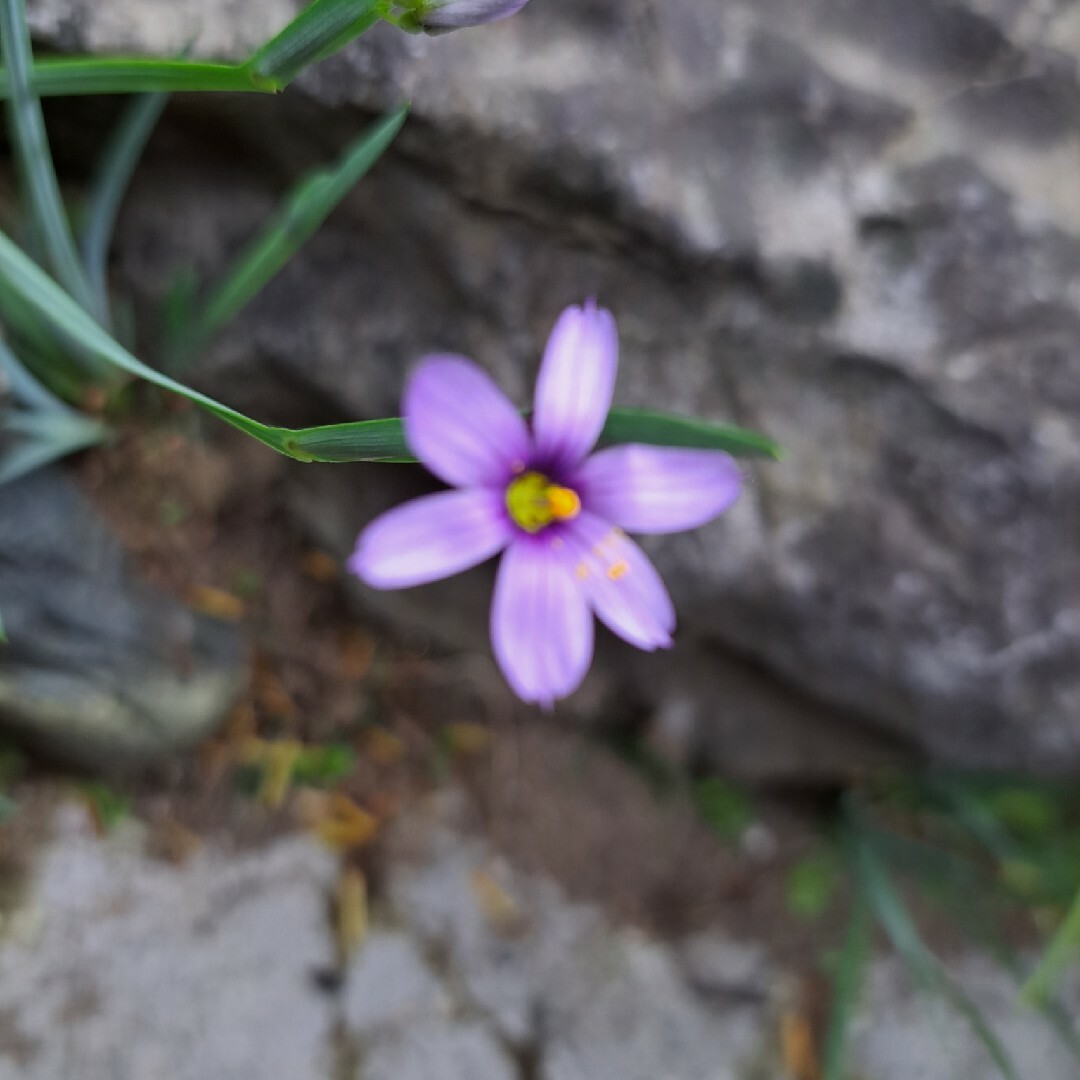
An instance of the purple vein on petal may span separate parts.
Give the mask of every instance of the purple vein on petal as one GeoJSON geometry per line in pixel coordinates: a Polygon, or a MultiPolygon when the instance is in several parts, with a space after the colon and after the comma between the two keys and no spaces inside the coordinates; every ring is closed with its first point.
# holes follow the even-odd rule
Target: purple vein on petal
{"type": "Polygon", "coordinates": [[[741,492],[742,473],[736,461],[724,452],[638,445],[632,444],[599,451],[582,464],[573,481],[587,509],[629,531],[637,533],[671,533],[699,527],[729,508],[741,492]]]}
{"type": "Polygon", "coordinates": [[[594,620],[565,560],[547,544],[530,538],[519,538],[509,546],[500,563],[491,610],[491,634],[494,654],[509,684],[523,700],[546,706],[571,693],[581,683],[592,659],[594,620]]]}
{"type": "Polygon", "coordinates": [[[525,420],[482,368],[462,357],[445,355],[430,357],[421,362],[410,377],[405,390],[403,411],[406,440],[411,450],[431,472],[449,484],[465,487],[478,486],[496,487],[505,484],[516,467],[530,458],[531,440],[525,420]]]}
{"type": "Polygon", "coordinates": [[[566,557],[573,562],[576,579],[596,616],[615,633],[634,646],[647,651],[670,647],[676,621],[675,610],[669,594],[657,571],[640,547],[609,523],[590,513],[584,512],[565,526],[563,533],[566,557]]]}
{"type": "Polygon", "coordinates": [[[577,464],[595,444],[610,409],[618,362],[618,337],[615,321],[610,312],[589,302],[583,308],[571,307],[563,312],[550,335],[538,375],[532,421],[538,459],[549,461],[556,467],[567,468],[577,464]]]}
{"type": "Polygon", "coordinates": [[[438,580],[480,564],[503,548],[513,535],[513,528],[506,514],[501,493],[485,489],[444,491],[412,500],[381,515],[363,531],[347,567],[370,586],[383,589],[403,588],[438,580]]]}

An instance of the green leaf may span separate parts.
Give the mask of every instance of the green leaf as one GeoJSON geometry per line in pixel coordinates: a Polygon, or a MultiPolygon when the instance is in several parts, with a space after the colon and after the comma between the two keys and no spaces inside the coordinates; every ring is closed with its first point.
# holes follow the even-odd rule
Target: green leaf
{"type": "Polygon", "coordinates": [[[406,444],[403,422],[399,417],[359,422],[349,422],[289,431],[285,438],[283,452],[298,460],[342,463],[363,461],[371,462],[411,464],[418,462],[406,444]]]}
{"type": "Polygon", "coordinates": [[[738,427],[658,413],[641,409],[614,409],[609,415],[600,436],[600,445],[639,443],[666,446],[722,450],[737,456],[756,456],[782,460],[783,452],[780,445],[767,436],[738,427]]]}
{"type": "Polygon", "coordinates": [[[408,110],[404,106],[375,124],[350,146],[335,168],[318,171],[303,180],[289,196],[279,211],[241,255],[222,281],[212,292],[202,311],[197,315],[186,338],[178,343],[180,359],[195,355],[204,344],[239,312],[286,264],[323,223],[331,212],[378,160],[402,127],[408,110]]]}
{"type": "Polygon", "coordinates": [[[846,1080],[846,1062],[848,1050],[850,1025],[861,993],[870,952],[871,926],[870,907],[862,888],[856,888],[843,945],[831,979],[832,991],[828,1024],[825,1036],[822,1065],[822,1080],[846,1080]]]}
{"type": "Polygon", "coordinates": [[[714,831],[727,839],[737,839],[754,820],[754,807],[748,796],[733,784],[718,777],[710,777],[694,783],[692,790],[692,797],[699,814],[714,831]]]}
{"type": "Polygon", "coordinates": [[[17,354],[20,363],[37,381],[67,402],[77,402],[91,381],[87,373],[72,357],[72,342],[47,321],[41,319],[36,309],[27,304],[11,290],[0,290],[0,319],[13,352],[17,354]]]}
{"type": "Polygon", "coordinates": [[[820,917],[827,909],[839,885],[840,868],[836,858],[830,851],[808,856],[795,865],[789,873],[786,888],[787,905],[790,911],[803,918],[811,919],[820,917]]]}
{"type": "Polygon", "coordinates": [[[102,157],[89,200],[89,211],[81,239],[83,259],[87,274],[102,311],[109,310],[107,271],[108,254],[118,211],[136,166],[168,100],[168,94],[156,93],[139,97],[129,105],[102,157]]]}
{"type": "MultiPolygon", "coordinates": [[[[283,83],[263,77],[246,65],[140,58],[60,58],[38,59],[29,74],[30,86],[39,97],[186,91],[218,91],[275,93],[282,88],[283,83]]],[[[6,69],[0,69],[0,100],[10,96],[6,69]]]]}
{"type": "Polygon", "coordinates": [[[923,942],[904,904],[896,892],[872,845],[860,829],[854,814],[850,813],[844,829],[845,843],[853,873],[878,922],[920,986],[945,998],[968,1023],[1002,1076],[1009,1080],[1019,1080],[1008,1053],[988,1025],[980,1012],[961,987],[950,978],[934,955],[923,942]]]}
{"type": "Polygon", "coordinates": [[[130,798],[117,792],[103,782],[89,782],[82,786],[81,791],[94,813],[103,831],[108,832],[121,822],[130,816],[132,811],[130,798]]]}
{"type": "MultiPolygon", "coordinates": [[[[14,244],[4,233],[0,231],[0,296],[7,290],[44,321],[76,341],[87,352],[132,375],[191,400],[214,415],[279,452],[300,461],[346,462],[355,461],[412,462],[417,459],[407,451],[401,419],[374,420],[301,429],[280,428],[262,424],[146,365],[121,346],[14,244]]],[[[715,438],[708,423],[648,413],[651,422],[643,432],[635,425],[641,411],[613,410],[603,431],[610,445],[612,431],[643,441],[657,441],[665,434],[682,440],[675,443],[727,449],[731,452],[752,452],[751,446],[776,446],[768,438],[741,431],[742,439],[731,439],[732,428],[719,427],[715,438]],[[697,441],[686,442],[688,427],[697,441]]]]}
{"type": "Polygon", "coordinates": [[[326,787],[346,778],[352,774],[356,766],[356,752],[346,744],[333,743],[303,749],[297,759],[293,771],[293,784],[301,786],[326,787]]]}
{"type": "Polygon", "coordinates": [[[13,399],[28,409],[45,412],[67,412],[67,406],[44,386],[24,367],[4,340],[0,336],[0,396],[8,392],[13,399]]]}
{"type": "Polygon", "coordinates": [[[1038,790],[1033,787],[1010,784],[996,789],[984,799],[987,808],[1013,833],[1030,838],[1041,838],[1052,832],[1061,825],[1062,811],[1060,801],[1055,799],[1049,791],[1038,790]]]}
{"type": "Polygon", "coordinates": [[[30,82],[30,74],[33,65],[29,31],[26,21],[24,0],[0,0],[0,53],[6,66],[4,82],[8,92],[10,122],[15,152],[32,218],[51,264],[59,280],[73,297],[88,311],[102,318],[102,311],[82,267],[64,208],[50,152],[39,100],[30,82]]]}
{"type": "MultiPolygon", "coordinates": [[[[776,459],[781,455],[776,443],[767,437],[747,430],[661,413],[647,413],[647,423],[640,425],[642,410],[612,409],[600,435],[600,445],[609,446],[629,442],[723,450],[736,456],[764,455],[776,459]]],[[[323,426],[293,431],[288,441],[288,454],[299,459],[331,462],[376,461],[391,463],[416,463],[416,459],[407,446],[401,418],[323,426]]]]}
{"type": "Polygon", "coordinates": [[[24,436],[25,440],[7,448],[0,456],[0,484],[9,483],[53,461],[106,440],[109,434],[108,429],[97,421],[71,410],[63,413],[11,413],[0,417],[0,430],[24,436]]]}
{"type": "Polygon", "coordinates": [[[8,291],[59,332],[68,335],[90,354],[130,374],[195,402],[219,418],[281,453],[301,461],[374,460],[392,459],[400,443],[400,421],[373,421],[331,426],[331,431],[346,426],[350,429],[350,444],[357,449],[351,456],[322,456],[319,452],[322,428],[288,429],[262,424],[204,394],[189,388],[143,363],[125,349],[100,326],[5,235],[0,231],[0,296],[8,291]],[[388,423],[394,430],[388,440],[386,430],[388,423]]]}
{"type": "Polygon", "coordinates": [[[1045,951],[1035,971],[1021,989],[1021,1000],[1032,1006],[1045,1005],[1051,998],[1057,985],[1067,969],[1080,958],[1080,892],[1078,892],[1061,925],[1045,951]]]}
{"type": "Polygon", "coordinates": [[[274,80],[282,84],[290,82],[307,66],[330,55],[367,30],[381,17],[384,4],[377,0],[315,0],[302,13],[251,57],[246,66],[259,77],[274,80]]]}

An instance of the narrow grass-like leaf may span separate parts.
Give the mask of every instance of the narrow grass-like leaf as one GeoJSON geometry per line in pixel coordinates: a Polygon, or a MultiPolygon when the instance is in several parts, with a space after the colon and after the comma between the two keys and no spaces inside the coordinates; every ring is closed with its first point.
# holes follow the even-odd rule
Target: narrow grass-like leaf
{"type": "MultiPolygon", "coordinates": [[[[747,430],[659,413],[644,413],[640,410],[615,408],[610,412],[600,436],[600,444],[606,446],[635,442],[657,445],[723,450],[736,456],[760,455],[776,458],[780,453],[777,444],[767,437],[747,430]]],[[[344,423],[294,431],[289,442],[293,455],[323,461],[347,462],[360,460],[405,463],[412,463],[417,460],[408,448],[401,418],[367,421],[361,427],[354,423],[344,423]]]]}
{"type": "Polygon", "coordinates": [[[822,1066],[822,1080],[846,1080],[846,1065],[849,1041],[849,1028],[861,993],[870,952],[872,922],[869,904],[862,889],[857,884],[842,948],[831,980],[832,990],[829,1019],[825,1037],[822,1066]]]}
{"type": "Polygon", "coordinates": [[[1055,989],[1068,967],[1080,958],[1080,892],[1078,892],[1065,918],[1044,953],[1037,968],[1021,989],[1021,1000],[1032,1006],[1041,1006],[1050,1001],[1055,989]]]}
{"type": "Polygon", "coordinates": [[[1009,1055],[978,1009],[959,985],[948,976],[937,959],[924,943],[871,844],[854,821],[849,821],[845,831],[846,846],[855,876],[878,922],[920,986],[926,991],[938,993],[947,1000],[968,1023],[1002,1076],[1009,1080],[1019,1080],[1009,1055]]]}
{"type": "Polygon", "coordinates": [[[41,318],[37,309],[27,304],[12,290],[0,290],[0,322],[6,331],[10,345],[26,369],[55,395],[70,403],[78,403],[89,386],[109,387],[120,379],[115,370],[84,352],[78,342],[41,318]]]}
{"type": "Polygon", "coordinates": [[[300,15],[255,53],[246,66],[259,77],[287,84],[310,64],[327,56],[370,28],[381,16],[384,5],[380,0],[314,0],[300,15]]]}
{"type": "MultiPolygon", "coordinates": [[[[4,233],[0,232],[0,298],[8,292],[61,333],[72,338],[86,351],[121,370],[191,400],[224,421],[282,453],[301,461],[343,462],[348,461],[415,462],[406,446],[401,419],[376,420],[300,429],[277,428],[262,424],[144,364],[119,344],[13,243],[4,233]]],[[[699,441],[690,445],[708,446],[709,424],[650,414],[658,423],[635,437],[658,442],[658,431],[677,431],[683,423],[692,425],[699,441]]],[[[739,453],[738,447],[754,446],[754,440],[742,439],[732,443],[728,435],[732,429],[721,428],[718,440],[722,447],[739,453]]],[[[608,423],[633,438],[637,432],[633,423],[626,423],[621,410],[614,410],[608,423]]],[[[755,437],[759,444],[774,445],[762,436],[755,437]]]]}
{"type": "MultiPolygon", "coordinates": [[[[283,83],[261,76],[247,65],[143,58],[75,58],[60,57],[38,59],[29,74],[31,88],[40,97],[187,91],[213,91],[275,93],[282,89],[283,83]]],[[[0,100],[10,96],[6,71],[0,68],[0,100]]]]}
{"type": "Polygon", "coordinates": [[[58,279],[75,299],[99,318],[103,315],[80,262],[64,207],[49,147],[40,103],[30,81],[33,62],[24,0],[0,0],[0,53],[6,66],[5,84],[8,90],[10,123],[16,157],[23,180],[24,193],[49,261],[58,279]]]}
{"type": "MultiPolygon", "coordinates": [[[[977,944],[988,951],[1019,985],[1023,978],[1024,966],[1014,949],[1006,943],[1003,932],[1003,923],[987,917],[977,898],[962,890],[958,890],[943,896],[955,924],[977,944]]],[[[1036,999],[1024,1000],[1041,1014],[1073,1056],[1080,1062],[1080,1039],[1073,1020],[1065,1008],[1053,1000],[1036,999]]]]}
{"type": "Polygon", "coordinates": [[[766,436],[746,429],[639,409],[614,409],[610,414],[600,436],[600,445],[611,445],[635,442],[655,445],[722,450],[737,456],[756,456],[782,460],[783,452],[778,443],[766,436]]]}
{"type": "Polygon", "coordinates": [[[104,441],[108,436],[108,428],[96,421],[71,410],[63,413],[15,413],[0,417],[0,430],[25,437],[8,448],[0,455],[0,484],[10,482],[66,455],[104,441]]]}
{"type": "MultiPolygon", "coordinates": [[[[322,458],[311,449],[318,442],[316,429],[293,430],[261,424],[199,392],[189,388],[143,363],[125,349],[100,326],[4,234],[0,231],[0,295],[8,290],[62,333],[70,336],[91,354],[121,370],[195,402],[219,418],[282,453],[302,461],[338,460],[342,458],[322,458]]],[[[365,447],[368,460],[384,460],[394,455],[380,452],[380,437],[367,438],[366,433],[373,428],[377,433],[387,421],[370,421],[350,425],[356,445],[365,447]]],[[[391,451],[396,451],[398,439],[389,440],[391,451]]]]}
{"type": "Polygon", "coordinates": [[[108,254],[117,215],[135,168],[168,100],[167,93],[153,93],[138,98],[129,105],[105,151],[92,187],[87,218],[81,237],[82,254],[87,274],[102,311],[109,311],[107,272],[108,254]]]}
{"type": "Polygon", "coordinates": [[[67,406],[36,379],[21,363],[4,340],[0,336],[0,395],[7,391],[18,403],[32,410],[58,412],[67,410],[67,406]]]}
{"type": "Polygon", "coordinates": [[[400,130],[407,114],[407,107],[402,107],[375,124],[350,146],[337,165],[309,176],[290,194],[282,207],[254,240],[240,255],[221,283],[212,292],[203,309],[196,317],[186,340],[178,343],[181,357],[192,357],[219,329],[230,321],[286,264],[321,225],[332,211],[376,162],[400,130]]]}
{"type": "Polygon", "coordinates": [[[175,374],[184,363],[184,349],[191,349],[191,334],[199,284],[198,276],[192,267],[188,266],[177,271],[167,288],[160,307],[160,317],[161,367],[168,373],[175,374]]]}
{"type": "Polygon", "coordinates": [[[416,463],[417,459],[408,448],[404,433],[404,425],[399,417],[359,422],[350,422],[289,431],[283,452],[299,460],[343,463],[363,461],[407,464],[416,463]]]}

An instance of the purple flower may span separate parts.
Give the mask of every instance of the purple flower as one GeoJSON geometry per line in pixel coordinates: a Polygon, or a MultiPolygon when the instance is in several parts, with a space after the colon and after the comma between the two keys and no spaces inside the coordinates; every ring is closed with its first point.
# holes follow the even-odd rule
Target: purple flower
{"type": "Polygon", "coordinates": [[[590,455],[609,412],[618,360],[618,339],[613,315],[591,303],[563,311],[548,341],[537,380],[531,426],[480,367],[461,357],[441,354],[423,359],[407,382],[403,406],[407,443],[426,468],[455,489],[421,497],[381,515],[362,533],[348,567],[371,587],[386,589],[410,587],[447,577],[503,552],[495,584],[490,627],[495,656],[510,685],[522,699],[547,706],[579,687],[593,653],[593,614],[627,642],[647,651],[671,646],[676,614],[666,588],[645,553],[623,532],[668,533],[698,527],[728,508],[740,494],[741,474],[736,462],[724,452],[622,444],[590,455]]]}
{"type": "Polygon", "coordinates": [[[408,13],[402,25],[429,33],[438,33],[495,21],[511,16],[524,7],[528,0],[419,0],[408,13]]]}

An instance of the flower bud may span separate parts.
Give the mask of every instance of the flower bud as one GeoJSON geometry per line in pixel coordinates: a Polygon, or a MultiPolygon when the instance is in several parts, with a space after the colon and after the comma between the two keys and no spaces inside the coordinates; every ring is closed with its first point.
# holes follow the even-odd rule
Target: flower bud
{"type": "Polygon", "coordinates": [[[401,20],[402,26],[409,29],[435,34],[496,21],[511,16],[524,7],[528,0],[418,0],[401,20]]]}

